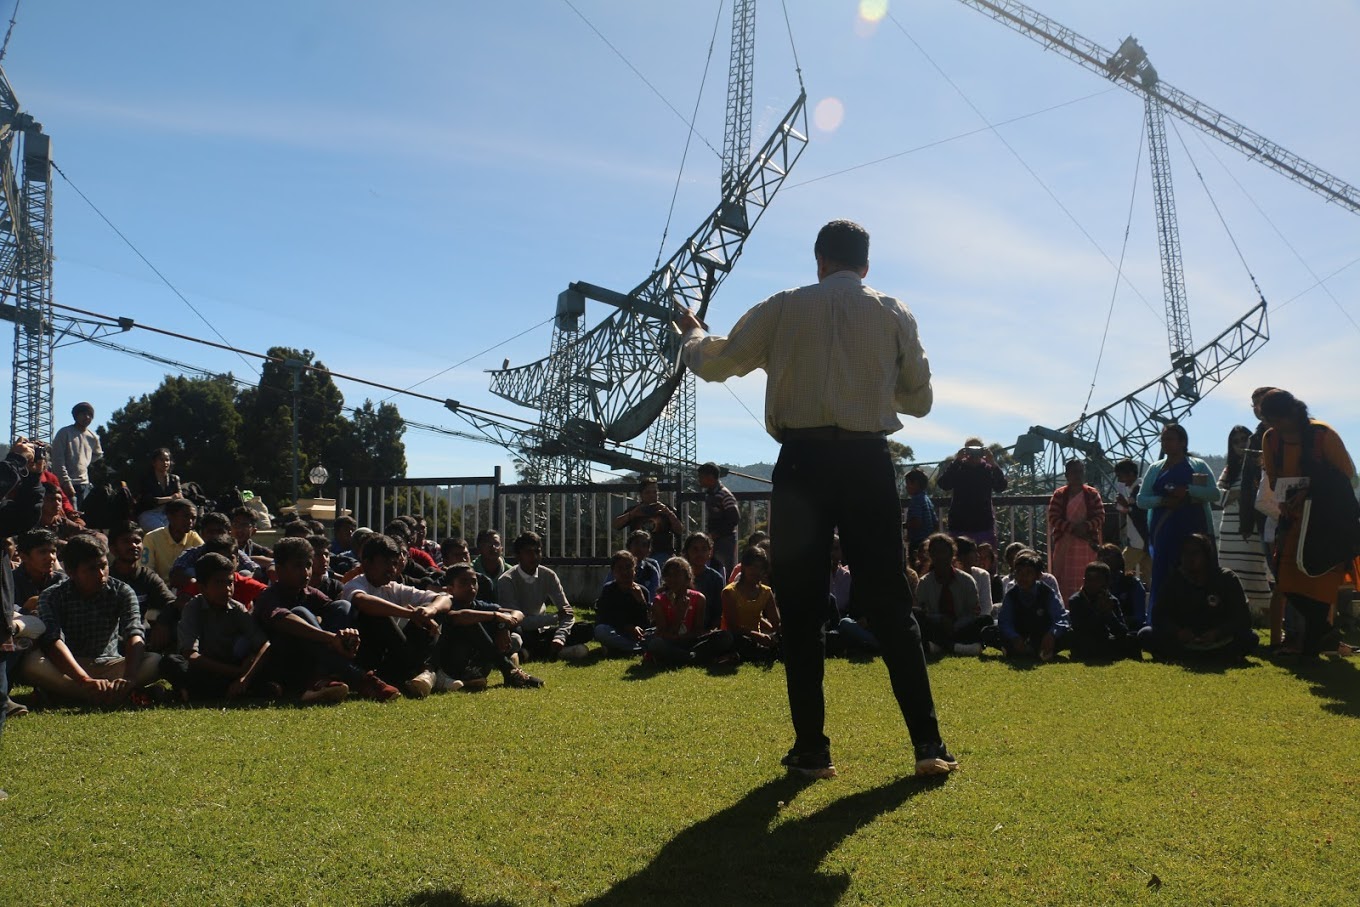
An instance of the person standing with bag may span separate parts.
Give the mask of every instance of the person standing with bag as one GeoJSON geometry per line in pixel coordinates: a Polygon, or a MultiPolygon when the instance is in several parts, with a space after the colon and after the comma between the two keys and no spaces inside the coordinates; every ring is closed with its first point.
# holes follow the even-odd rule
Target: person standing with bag
{"type": "MultiPolygon", "coordinates": [[[[1332,625],[1330,614],[1346,576],[1346,562],[1339,559],[1334,567],[1312,576],[1300,566],[1301,542],[1305,528],[1304,506],[1311,498],[1315,506],[1323,503],[1324,487],[1331,496],[1350,492],[1350,484],[1356,468],[1339,435],[1330,426],[1310,418],[1307,405],[1287,391],[1276,389],[1261,400],[1261,415],[1269,427],[1262,440],[1262,463],[1265,480],[1273,491],[1280,521],[1276,533],[1276,563],[1277,589],[1303,620],[1303,632],[1299,650],[1305,657],[1336,649],[1341,637],[1332,625]],[[1335,478],[1344,478],[1344,492],[1335,478]]],[[[1317,524],[1309,531],[1327,533],[1328,528],[1317,524]]]]}

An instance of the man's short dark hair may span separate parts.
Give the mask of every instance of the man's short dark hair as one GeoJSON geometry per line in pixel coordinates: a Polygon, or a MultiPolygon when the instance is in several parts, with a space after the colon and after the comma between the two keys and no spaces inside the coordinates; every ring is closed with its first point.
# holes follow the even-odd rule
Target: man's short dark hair
{"type": "Polygon", "coordinates": [[[827,263],[853,269],[865,268],[869,263],[869,234],[862,226],[850,220],[834,220],[823,226],[819,232],[814,247],[814,254],[827,263]]]}
{"type": "Polygon", "coordinates": [[[107,557],[108,549],[102,538],[91,533],[80,533],[68,539],[62,553],[62,560],[67,572],[72,573],[85,564],[107,557]]]}
{"type": "Polygon", "coordinates": [[[342,515],[337,517],[333,524],[336,529],[342,529],[347,528],[353,530],[358,528],[357,520],[353,516],[347,515],[342,515]]]}
{"type": "Polygon", "coordinates": [[[610,564],[611,570],[622,562],[631,566],[636,566],[637,562],[637,558],[630,552],[626,550],[616,551],[612,556],[610,564]]]}
{"type": "Polygon", "coordinates": [[[309,519],[303,521],[311,533],[324,535],[326,530],[325,524],[319,520],[315,519],[309,519]]]}
{"type": "Polygon", "coordinates": [[[441,558],[448,559],[452,554],[456,548],[468,549],[469,547],[466,539],[460,536],[452,536],[444,538],[440,543],[441,558]]]}
{"type": "Polygon", "coordinates": [[[399,538],[405,542],[409,543],[411,536],[411,529],[405,521],[399,518],[390,521],[384,529],[384,535],[394,538],[399,538]]]}
{"type": "Polygon", "coordinates": [[[225,574],[234,575],[234,566],[228,558],[216,552],[209,552],[201,555],[196,562],[195,569],[196,580],[200,585],[213,580],[225,574]]]}
{"type": "Polygon", "coordinates": [[[238,506],[231,511],[230,515],[230,519],[233,523],[239,519],[249,519],[253,526],[256,522],[257,517],[256,512],[245,506],[238,506]]]}
{"type": "Polygon", "coordinates": [[[284,536],[288,537],[304,539],[313,532],[310,527],[304,520],[298,519],[293,519],[284,524],[283,530],[284,536]]]}
{"type": "Polygon", "coordinates": [[[95,413],[94,407],[88,402],[81,402],[76,404],[71,411],[73,419],[77,417],[82,413],[88,413],[92,418],[95,413]]]}
{"type": "Polygon", "coordinates": [[[304,536],[289,536],[279,540],[274,547],[276,564],[312,564],[314,553],[310,544],[304,536]]]}
{"type": "Polygon", "coordinates": [[[108,531],[107,537],[110,544],[119,539],[125,536],[135,534],[140,537],[143,535],[143,531],[139,524],[134,521],[126,520],[117,523],[108,531]]]}
{"type": "Polygon", "coordinates": [[[226,533],[230,531],[230,519],[223,513],[213,511],[205,514],[200,518],[199,523],[200,535],[204,534],[204,530],[208,531],[217,530],[221,532],[226,533]]]}
{"type": "Polygon", "coordinates": [[[178,498],[167,502],[164,506],[164,512],[168,515],[181,512],[188,512],[196,514],[197,510],[193,502],[184,498],[178,498]]]}
{"type": "Polygon", "coordinates": [[[923,470],[919,468],[913,468],[904,475],[904,481],[911,482],[918,484],[923,488],[928,487],[928,478],[923,470]]]}
{"type": "Polygon", "coordinates": [[[474,585],[477,585],[477,576],[476,572],[469,563],[463,562],[448,567],[442,577],[442,582],[444,586],[452,585],[459,577],[466,574],[472,577],[474,585]]]}
{"type": "Polygon", "coordinates": [[[1026,549],[1017,554],[1013,563],[1013,570],[1018,572],[1021,567],[1029,567],[1033,569],[1038,573],[1043,574],[1044,563],[1042,558],[1036,551],[1026,549]]]}
{"type": "Polygon", "coordinates": [[[542,538],[537,532],[528,531],[516,538],[513,544],[513,550],[517,555],[524,549],[530,547],[535,547],[542,548],[542,538]]]}
{"type": "Polygon", "coordinates": [[[708,475],[718,479],[721,475],[721,471],[717,464],[711,461],[701,464],[696,471],[696,475],[708,475]]]}
{"type": "Polygon", "coordinates": [[[379,558],[396,558],[401,556],[405,549],[402,542],[390,535],[380,534],[368,539],[364,544],[361,556],[362,562],[366,563],[379,558]]]}
{"type": "Polygon", "coordinates": [[[1103,575],[1108,583],[1111,577],[1112,572],[1110,567],[1107,563],[1097,560],[1089,563],[1085,566],[1083,575],[1087,576],[1094,572],[1103,575]]]}
{"type": "Polygon", "coordinates": [[[22,554],[47,545],[55,545],[57,541],[57,535],[48,529],[33,529],[18,536],[16,543],[17,550],[22,554]]]}
{"type": "Polygon", "coordinates": [[[652,541],[651,533],[645,530],[635,530],[628,535],[626,542],[626,546],[631,546],[636,542],[640,542],[645,541],[650,545],[652,541]]]}
{"type": "Polygon", "coordinates": [[[314,534],[307,537],[307,540],[313,549],[314,553],[324,551],[329,553],[330,547],[330,540],[323,535],[318,534],[314,534]]]}
{"type": "Polygon", "coordinates": [[[955,539],[956,552],[959,557],[963,557],[978,551],[978,545],[974,540],[966,536],[960,536],[955,539]]]}
{"type": "Polygon", "coordinates": [[[1136,463],[1130,459],[1122,459],[1115,464],[1114,471],[1116,475],[1126,475],[1130,474],[1137,475],[1138,471],[1138,467],[1136,463]]]}
{"type": "Polygon", "coordinates": [[[480,546],[490,541],[493,536],[499,538],[500,534],[499,531],[493,528],[480,530],[476,537],[476,546],[480,546]]]}
{"type": "Polygon", "coordinates": [[[207,540],[202,547],[203,554],[214,553],[228,558],[234,562],[237,557],[237,546],[234,538],[229,535],[215,536],[207,540]]]}

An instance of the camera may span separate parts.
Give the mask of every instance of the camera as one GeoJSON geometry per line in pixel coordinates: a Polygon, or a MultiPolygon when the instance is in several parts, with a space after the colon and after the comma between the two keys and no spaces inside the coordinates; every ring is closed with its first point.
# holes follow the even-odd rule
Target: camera
{"type": "Polygon", "coordinates": [[[986,453],[986,448],[979,446],[968,446],[964,448],[965,455],[975,459],[980,458],[986,453]]]}

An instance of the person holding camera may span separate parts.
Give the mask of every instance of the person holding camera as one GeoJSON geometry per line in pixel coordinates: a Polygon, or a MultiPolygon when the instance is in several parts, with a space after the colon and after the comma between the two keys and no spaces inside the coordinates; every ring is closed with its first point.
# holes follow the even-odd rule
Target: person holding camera
{"type": "Polygon", "coordinates": [[[613,529],[627,529],[629,533],[644,529],[651,534],[653,558],[660,564],[676,553],[676,538],[684,532],[683,524],[675,511],[659,500],[659,485],[657,478],[646,476],[639,481],[639,501],[613,520],[613,529]]]}
{"type": "Polygon", "coordinates": [[[948,519],[949,534],[954,537],[966,536],[975,542],[997,544],[995,512],[992,499],[993,494],[1004,492],[1008,486],[1008,479],[980,439],[973,437],[968,439],[938,480],[939,489],[952,493],[948,519]]]}

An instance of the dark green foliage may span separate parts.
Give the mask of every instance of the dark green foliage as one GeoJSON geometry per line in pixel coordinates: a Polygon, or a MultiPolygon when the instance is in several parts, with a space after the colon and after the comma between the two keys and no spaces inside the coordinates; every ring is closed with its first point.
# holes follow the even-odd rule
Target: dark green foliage
{"type": "MultiPolygon", "coordinates": [[[[290,500],[292,484],[293,370],[281,362],[265,362],[259,385],[241,389],[231,375],[209,378],[167,376],[159,387],[114,412],[100,433],[108,463],[132,488],[149,469],[151,451],[160,446],[170,447],[176,458],[175,470],[185,481],[199,482],[211,498],[224,496],[234,487],[252,490],[274,509],[290,500]]],[[[322,464],[333,477],[388,478],[405,476],[406,462],[402,437],[406,429],[396,405],[365,400],[350,419],[345,416],[343,396],[328,372],[301,369],[297,394],[300,495],[320,495],[305,478],[313,465],[322,464]]],[[[295,360],[324,369],[311,351],[276,347],[269,349],[270,357],[295,360]]]]}
{"type": "Polygon", "coordinates": [[[239,447],[243,422],[236,405],[236,385],[229,375],[215,378],[168,376],[154,392],[140,396],[112,414],[100,433],[106,459],[114,472],[136,490],[142,476],[151,470],[151,452],[160,447],[168,447],[176,457],[173,470],[187,481],[199,481],[213,493],[241,482],[245,475],[239,447]]]}

